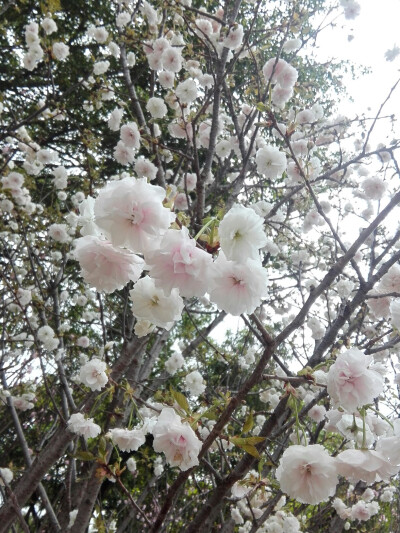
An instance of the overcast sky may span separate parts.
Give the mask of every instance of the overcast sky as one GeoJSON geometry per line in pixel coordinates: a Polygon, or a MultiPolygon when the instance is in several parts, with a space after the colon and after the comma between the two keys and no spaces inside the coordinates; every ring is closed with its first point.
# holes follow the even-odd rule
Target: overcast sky
{"type": "MultiPolygon", "coordinates": [[[[361,7],[361,14],[354,20],[348,21],[341,17],[337,21],[337,27],[321,33],[317,43],[319,47],[318,57],[325,60],[333,57],[347,59],[357,64],[362,64],[372,69],[371,74],[356,80],[348,79],[346,84],[349,92],[354,99],[354,103],[343,101],[341,104],[343,113],[350,115],[366,111],[369,106],[374,112],[388,95],[390,89],[400,76],[400,55],[392,62],[386,61],[384,56],[386,51],[396,45],[400,47],[400,32],[399,28],[400,14],[400,0],[359,0],[361,7]]],[[[400,85],[399,85],[385,111],[400,115],[400,85]]],[[[388,135],[389,140],[394,137],[387,130],[381,135],[388,135]]],[[[400,136],[400,125],[397,130],[400,136]]]]}

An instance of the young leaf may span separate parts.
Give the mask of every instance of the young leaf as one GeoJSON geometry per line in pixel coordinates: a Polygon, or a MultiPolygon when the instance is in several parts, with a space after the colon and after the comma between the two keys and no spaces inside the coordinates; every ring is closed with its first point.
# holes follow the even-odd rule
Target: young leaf
{"type": "Polygon", "coordinates": [[[250,412],[244,424],[242,431],[243,434],[250,432],[254,425],[254,420],[252,412],[250,412]]]}
{"type": "Polygon", "coordinates": [[[179,392],[174,390],[171,387],[170,391],[173,397],[178,404],[187,414],[191,414],[190,408],[186,398],[183,394],[179,392]]]}

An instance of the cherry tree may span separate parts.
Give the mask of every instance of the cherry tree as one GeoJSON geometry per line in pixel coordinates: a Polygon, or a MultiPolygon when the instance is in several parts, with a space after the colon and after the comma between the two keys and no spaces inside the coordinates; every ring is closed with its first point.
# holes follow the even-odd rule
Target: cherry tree
{"type": "MultiPolygon", "coordinates": [[[[0,477],[0,531],[135,531],[276,533],[361,531],[394,531],[400,522],[398,510],[393,508],[400,467],[399,377],[400,320],[399,139],[383,143],[376,132],[393,127],[396,118],[386,111],[398,87],[388,87],[386,100],[375,112],[351,118],[338,114],[338,100],[345,96],[341,63],[320,64],[313,53],[322,30],[356,17],[361,7],[353,0],[252,1],[198,2],[189,0],[88,2],[7,2],[1,10],[4,79],[0,81],[2,295],[0,477]]],[[[386,52],[388,61],[395,60],[398,49],[386,52]]]]}

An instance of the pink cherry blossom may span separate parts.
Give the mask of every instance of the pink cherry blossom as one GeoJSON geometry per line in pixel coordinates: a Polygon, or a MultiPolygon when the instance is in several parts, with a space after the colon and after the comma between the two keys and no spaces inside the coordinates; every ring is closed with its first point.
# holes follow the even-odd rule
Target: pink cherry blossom
{"type": "Polygon", "coordinates": [[[216,304],[221,309],[233,315],[238,316],[243,313],[253,313],[256,308],[261,304],[262,298],[267,297],[267,272],[258,261],[248,259],[241,263],[227,260],[222,251],[213,265],[211,272],[210,286],[209,290],[210,300],[216,304]]]}
{"type": "Polygon", "coordinates": [[[121,141],[127,146],[131,148],[138,149],[140,148],[140,133],[137,124],[134,122],[130,122],[127,124],[122,126],[120,132],[121,141]]]}
{"type": "Polygon", "coordinates": [[[243,36],[243,29],[242,25],[238,24],[237,26],[230,29],[229,33],[223,42],[223,46],[233,50],[237,48],[242,44],[243,36]]]}
{"type": "Polygon", "coordinates": [[[153,445],[155,452],[164,452],[167,462],[172,466],[178,466],[183,472],[199,464],[198,457],[202,444],[189,424],[185,423],[183,425],[180,418],[172,408],[164,408],[161,413],[156,424],[152,430],[154,437],[153,445]]]}
{"type": "Polygon", "coordinates": [[[388,437],[384,437],[379,440],[376,445],[376,451],[385,457],[390,461],[392,465],[396,466],[400,466],[400,436],[390,436],[388,437]]]}
{"type": "Polygon", "coordinates": [[[272,58],[266,62],[262,70],[265,80],[268,83],[271,79],[271,83],[274,84],[277,82],[277,75],[281,73],[285,68],[287,64],[285,60],[281,59],[277,60],[277,58],[272,58]]]}
{"type": "Polygon", "coordinates": [[[182,60],[181,51],[176,48],[170,47],[163,51],[161,58],[163,66],[165,70],[170,72],[175,73],[180,71],[182,67],[182,60]]]}
{"type": "Polygon", "coordinates": [[[367,300],[367,304],[371,312],[375,318],[388,318],[390,315],[390,309],[391,297],[382,297],[380,298],[370,298],[367,300]]]}
{"type": "Polygon", "coordinates": [[[390,477],[398,473],[399,467],[392,465],[389,460],[380,453],[374,450],[363,450],[349,449],[340,453],[337,457],[337,472],[352,483],[356,483],[361,480],[369,484],[383,480],[388,481],[390,477]]]}
{"type": "Polygon", "coordinates": [[[133,163],[135,157],[135,153],[134,149],[128,146],[122,141],[120,140],[117,144],[113,153],[114,157],[118,163],[122,165],[126,165],[132,163],[133,163]]]}
{"type": "Polygon", "coordinates": [[[327,382],[327,390],[335,406],[340,406],[350,412],[355,412],[357,408],[372,402],[383,391],[384,381],[382,375],[375,371],[368,368],[373,361],[373,355],[365,355],[355,347],[342,353],[337,357],[336,361],[329,370],[327,382]]]}
{"type": "Polygon", "coordinates": [[[187,197],[185,193],[178,193],[175,198],[174,201],[174,208],[177,210],[183,211],[188,209],[188,206],[187,197]]]}
{"type": "Polygon", "coordinates": [[[276,475],[282,490],[290,496],[300,502],[314,505],[326,500],[330,497],[334,495],[338,481],[335,461],[321,445],[316,444],[307,446],[295,445],[289,447],[282,456],[276,475]]]}
{"type": "Polygon", "coordinates": [[[180,230],[168,230],[165,235],[158,250],[145,256],[146,263],[149,267],[150,275],[155,281],[157,285],[163,288],[166,292],[171,291],[174,287],[179,289],[180,294],[187,297],[198,296],[203,296],[209,287],[209,270],[212,263],[211,255],[196,247],[196,241],[190,238],[187,228],[185,226],[180,230]]]}
{"type": "Polygon", "coordinates": [[[278,83],[281,87],[285,89],[289,89],[293,87],[297,80],[298,74],[295,68],[282,59],[271,58],[268,62],[264,65],[263,70],[264,77],[267,83],[271,80],[272,84],[278,83]]]}
{"type": "Polygon", "coordinates": [[[143,269],[144,261],[138,256],[120,248],[114,248],[110,242],[97,237],[89,235],[75,240],[75,249],[74,253],[75,257],[80,263],[82,275],[86,282],[93,286],[100,292],[112,293],[116,290],[121,289],[130,281],[137,281],[139,278],[143,269]]]}
{"type": "Polygon", "coordinates": [[[394,264],[382,278],[377,288],[378,292],[382,294],[385,293],[400,292],[400,265],[394,264]]]}
{"type": "Polygon", "coordinates": [[[126,246],[133,251],[141,253],[157,247],[161,236],[175,218],[169,209],[163,207],[162,203],[165,197],[165,190],[158,186],[148,184],[146,178],[136,179],[127,177],[122,180],[109,183],[101,190],[95,204],[94,210],[96,219],[96,223],[115,246],[126,246]]]}

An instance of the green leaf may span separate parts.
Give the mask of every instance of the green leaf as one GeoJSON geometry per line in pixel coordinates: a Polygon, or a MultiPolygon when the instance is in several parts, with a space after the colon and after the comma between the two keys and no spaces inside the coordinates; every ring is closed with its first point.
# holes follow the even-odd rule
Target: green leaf
{"type": "Polygon", "coordinates": [[[268,109],[268,108],[263,102],[259,102],[258,104],[257,102],[256,108],[258,111],[263,112],[267,111],[268,109]]]}
{"type": "Polygon", "coordinates": [[[250,412],[246,420],[245,421],[242,431],[242,433],[248,433],[253,428],[254,424],[254,420],[252,412],[250,412]]]}
{"type": "Polygon", "coordinates": [[[260,459],[261,458],[258,451],[253,445],[247,444],[240,447],[249,454],[258,459],[260,459]]]}
{"type": "Polygon", "coordinates": [[[99,445],[99,453],[100,457],[105,457],[107,449],[107,444],[106,440],[103,436],[100,438],[99,445]]]}
{"type": "Polygon", "coordinates": [[[295,411],[297,407],[297,400],[294,396],[290,395],[287,402],[287,406],[293,411],[295,411]]]}
{"type": "Polygon", "coordinates": [[[259,443],[265,440],[265,437],[262,437],[254,436],[252,437],[245,437],[247,438],[241,437],[232,437],[230,440],[236,445],[240,446],[249,444],[250,445],[254,445],[259,443]]]}
{"type": "Polygon", "coordinates": [[[75,455],[74,457],[82,461],[90,461],[95,459],[95,455],[92,453],[88,451],[78,451],[75,455]]]}
{"type": "Polygon", "coordinates": [[[251,445],[257,444],[264,441],[265,439],[265,437],[253,436],[245,439],[246,441],[246,443],[253,444],[251,445]]]}
{"type": "Polygon", "coordinates": [[[216,412],[216,408],[211,408],[201,414],[201,416],[210,420],[217,420],[218,418],[218,416],[216,412]]]}
{"type": "Polygon", "coordinates": [[[171,387],[170,391],[173,397],[178,404],[187,414],[191,414],[190,408],[186,398],[183,394],[179,392],[174,390],[171,387]]]}
{"type": "Polygon", "coordinates": [[[250,437],[246,438],[240,437],[234,437],[230,439],[233,444],[247,452],[249,454],[259,459],[260,457],[258,450],[253,446],[261,442],[266,439],[263,437],[250,437]]]}

